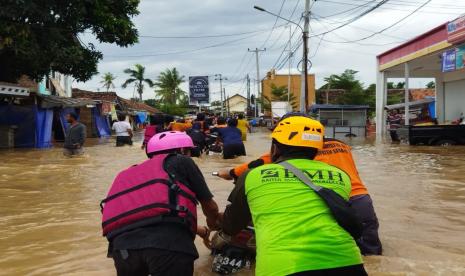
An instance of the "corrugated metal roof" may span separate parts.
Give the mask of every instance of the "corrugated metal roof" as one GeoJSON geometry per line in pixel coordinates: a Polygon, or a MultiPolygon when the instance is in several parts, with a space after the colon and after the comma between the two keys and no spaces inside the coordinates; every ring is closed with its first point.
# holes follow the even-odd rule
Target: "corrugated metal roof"
{"type": "Polygon", "coordinates": [[[47,95],[38,94],[37,96],[40,100],[40,106],[43,108],[50,108],[59,107],[63,108],[70,107],[81,107],[89,105],[95,105],[94,101],[90,99],[78,99],[72,98],[47,95]]]}
{"type": "MultiPolygon", "coordinates": [[[[431,97],[432,98],[427,98],[416,101],[409,102],[408,105],[409,107],[423,105],[435,102],[435,98],[431,97]]],[[[387,105],[385,106],[388,110],[399,109],[405,108],[405,103],[398,103],[400,104],[387,105]]]]}

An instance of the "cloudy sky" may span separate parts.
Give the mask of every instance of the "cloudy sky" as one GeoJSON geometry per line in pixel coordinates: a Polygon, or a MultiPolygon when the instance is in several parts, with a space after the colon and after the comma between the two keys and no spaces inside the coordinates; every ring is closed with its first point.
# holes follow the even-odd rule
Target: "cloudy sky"
{"type": "MultiPolygon", "coordinates": [[[[272,67],[284,67],[278,72],[287,73],[286,53],[282,51],[288,46],[289,30],[284,21],[265,13],[253,9],[254,4],[298,23],[304,10],[304,0],[236,0],[232,1],[220,0],[142,0],[139,8],[140,14],[133,19],[141,37],[139,43],[129,48],[120,48],[113,45],[96,43],[91,35],[82,36],[84,41],[95,43],[98,49],[103,52],[104,58],[99,65],[99,73],[110,72],[117,76],[116,82],[118,95],[129,98],[133,96],[134,90],[132,86],[122,90],[121,85],[127,77],[122,71],[138,62],[146,67],[146,77],[154,79],[165,69],[175,67],[185,76],[209,75],[213,101],[219,98],[219,82],[215,80],[214,74],[221,74],[227,79],[224,83],[228,95],[238,94],[246,95],[244,78],[248,72],[254,81],[256,77],[255,56],[246,49],[266,48],[265,52],[260,53],[260,73],[262,78],[272,67]]],[[[309,46],[312,65],[310,72],[316,75],[317,87],[321,86],[325,77],[342,72],[348,68],[359,71],[359,78],[366,84],[376,82],[376,55],[456,17],[465,12],[465,0],[392,0],[370,13],[344,27],[323,36],[318,35],[340,26],[361,14],[381,1],[357,0],[320,0],[313,3],[309,46]],[[409,15],[427,1],[428,4],[404,20],[380,34],[373,35],[409,15]],[[348,42],[371,36],[372,37],[356,43],[348,42]]],[[[97,75],[87,83],[74,83],[75,87],[94,91],[101,90],[101,75],[97,75]]],[[[302,55],[301,46],[292,60],[292,71],[298,74],[297,67],[302,55]]],[[[292,26],[292,47],[297,46],[300,41],[300,31],[292,26]]],[[[154,98],[153,89],[146,88],[143,99],[154,98]]],[[[182,87],[187,91],[187,82],[182,87]]],[[[417,81],[418,86],[424,83],[417,81]]]]}

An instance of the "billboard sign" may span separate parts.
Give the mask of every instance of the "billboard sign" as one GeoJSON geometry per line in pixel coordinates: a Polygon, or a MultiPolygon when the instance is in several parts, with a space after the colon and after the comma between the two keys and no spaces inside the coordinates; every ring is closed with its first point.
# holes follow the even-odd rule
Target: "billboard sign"
{"type": "Polygon", "coordinates": [[[456,58],[455,56],[456,62],[456,70],[463,69],[465,68],[465,45],[462,45],[456,49],[456,58]]]}
{"type": "Polygon", "coordinates": [[[208,104],[209,102],[209,83],[208,76],[192,76],[194,77],[189,77],[189,96],[190,104],[194,105],[197,104],[208,104]]]}
{"type": "Polygon", "coordinates": [[[443,52],[442,57],[442,72],[450,72],[455,70],[456,68],[456,51],[457,50],[454,49],[450,50],[443,52]]]}
{"type": "Polygon", "coordinates": [[[447,25],[447,29],[448,41],[450,43],[456,44],[461,42],[465,40],[465,16],[462,16],[453,21],[448,23],[447,25]]]}

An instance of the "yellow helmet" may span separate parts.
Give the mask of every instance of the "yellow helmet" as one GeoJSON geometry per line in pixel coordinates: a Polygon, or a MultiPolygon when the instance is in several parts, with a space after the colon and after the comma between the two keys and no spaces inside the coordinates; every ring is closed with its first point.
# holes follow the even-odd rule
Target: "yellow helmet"
{"type": "Polygon", "coordinates": [[[323,147],[324,127],[319,121],[311,119],[307,117],[299,116],[293,116],[280,121],[277,125],[272,133],[272,138],[277,140],[281,144],[292,146],[309,147],[318,149],[322,149],[323,147]]]}

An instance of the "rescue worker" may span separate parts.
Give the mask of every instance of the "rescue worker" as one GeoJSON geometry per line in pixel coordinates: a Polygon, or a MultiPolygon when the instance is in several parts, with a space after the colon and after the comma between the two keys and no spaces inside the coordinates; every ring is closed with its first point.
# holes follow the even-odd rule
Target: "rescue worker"
{"type": "Polygon", "coordinates": [[[119,173],[109,191],[107,198],[102,201],[102,222],[103,234],[109,241],[109,254],[113,259],[118,276],[131,275],[192,275],[194,260],[199,257],[194,242],[195,234],[199,233],[206,241],[210,232],[204,227],[197,227],[196,203],[200,202],[203,212],[206,216],[208,225],[215,226],[218,218],[218,207],[199,169],[188,155],[188,150],[194,146],[190,137],[182,132],[174,132],[170,131],[157,134],[148,141],[146,151],[149,159],[141,164],[133,166],[119,173]]]}
{"type": "MultiPolygon", "coordinates": [[[[351,187],[350,202],[362,221],[363,228],[362,237],[356,241],[363,255],[382,255],[382,245],[378,235],[379,223],[373,205],[372,200],[365,185],[363,183],[360,177],[351,153],[351,148],[346,144],[336,139],[324,138],[323,150],[319,150],[315,160],[324,162],[330,165],[340,168],[348,174],[351,180],[351,187]]],[[[247,170],[272,162],[270,153],[266,153],[256,160],[242,164],[230,170],[223,170],[219,172],[219,176],[227,180],[235,179],[241,175],[247,170]]]]}
{"type": "Polygon", "coordinates": [[[315,184],[332,190],[348,201],[351,188],[350,178],[344,171],[328,164],[313,160],[323,145],[324,128],[319,122],[306,117],[294,116],[281,121],[272,133],[272,142],[271,155],[273,163],[261,166],[242,174],[238,179],[236,185],[229,198],[231,203],[226,208],[220,224],[223,232],[230,236],[236,235],[252,220],[255,228],[257,252],[256,275],[355,275],[366,275],[360,252],[352,236],[337,223],[328,206],[322,198],[279,163],[286,161],[309,176],[315,184]]]}

